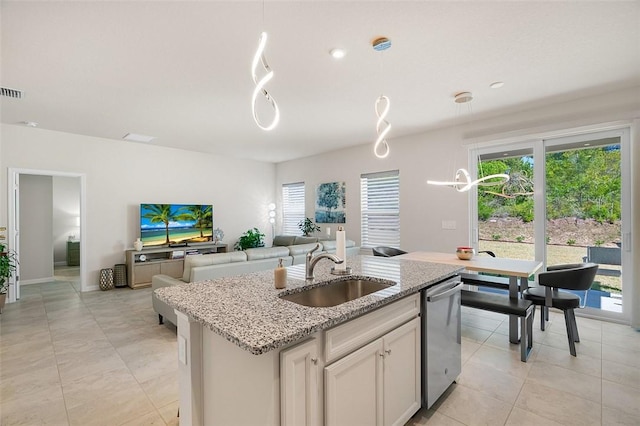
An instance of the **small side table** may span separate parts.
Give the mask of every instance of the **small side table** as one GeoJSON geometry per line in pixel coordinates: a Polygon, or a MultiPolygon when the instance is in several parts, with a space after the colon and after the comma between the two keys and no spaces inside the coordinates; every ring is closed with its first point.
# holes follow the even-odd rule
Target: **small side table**
{"type": "Polygon", "coordinates": [[[66,262],[68,266],[80,266],[80,241],[67,241],[66,262]]]}

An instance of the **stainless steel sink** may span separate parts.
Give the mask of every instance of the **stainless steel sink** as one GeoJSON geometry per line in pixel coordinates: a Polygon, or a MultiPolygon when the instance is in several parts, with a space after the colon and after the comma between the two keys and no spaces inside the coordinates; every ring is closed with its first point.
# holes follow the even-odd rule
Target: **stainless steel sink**
{"type": "Polygon", "coordinates": [[[312,307],[332,307],[359,298],[395,285],[395,282],[386,280],[359,278],[342,278],[330,281],[327,284],[301,291],[281,296],[281,298],[301,305],[312,307]]]}

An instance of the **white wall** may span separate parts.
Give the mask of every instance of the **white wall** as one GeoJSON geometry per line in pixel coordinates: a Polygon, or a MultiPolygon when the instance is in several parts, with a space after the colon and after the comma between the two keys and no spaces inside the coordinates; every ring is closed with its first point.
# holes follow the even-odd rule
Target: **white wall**
{"type": "Polygon", "coordinates": [[[84,174],[86,178],[86,264],[88,273],[87,288],[97,289],[99,270],[124,262],[124,250],[132,247],[132,243],[139,235],[139,204],[151,202],[160,203],[197,203],[214,205],[214,227],[220,227],[225,233],[224,242],[232,245],[243,232],[254,226],[269,234],[268,212],[267,205],[274,200],[275,166],[270,163],[242,160],[116,140],[102,139],[13,125],[1,125],[0,130],[0,206],[0,224],[7,224],[7,167],[84,174]]]}
{"type": "Polygon", "coordinates": [[[80,235],[79,219],[80,217],[80,179],[72,177],[53,176],[53,245],[54,265],[66,265],[67,242],[72,235],[75,239],[79,239],[80,235]]]}
{"type": "MultiPolygon", "coordinates": [[[[373,155],[372,146],[366,145],[293,161],[278,164],[277,173],[278,203],[281,204],[281,184],[305,181],[306,216],[314,219],[315,188],[320,183],[342,181],[346,182],[346,219],[345,229],[348,238],[361,244],[360,215],[360,174],[399,169],[400,174],[401,245],[404,250],[428,250],[451,251],[456,246],[468,243],[467,220],[468,196],[446,188],[426,185],[426,179],[451,179],[457,167],[466,166],[466,150],[460,147],[459,135],[450,130],[426,135],[403,138],[402,142],[390,141],[391,153],[385,160],[379,160],[373,155]],[[441,220],[456,220],[457,230],[441,230],[441,220]],[[438,149],[437,141],[445,141],[449,146],[449,152],[438,149]]],[[[332,237],[338,224],[331,224],[332,237]]],[[[323,235],[327,225],[321,224],[323,235]]]]}
{"type": "Polygon", "coordinates": [[[52,281],[53,277],[53,231],[52,208],[53,189],[52,178],[48,176],[38,176],[25,174],[20,176],[19,184],[21,193],[20,204],[20,277],[24,284],[52,281]]]}

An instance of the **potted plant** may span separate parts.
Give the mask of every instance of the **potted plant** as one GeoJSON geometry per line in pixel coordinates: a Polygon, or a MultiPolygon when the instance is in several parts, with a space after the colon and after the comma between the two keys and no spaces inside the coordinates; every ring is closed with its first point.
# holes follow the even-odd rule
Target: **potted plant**
{"type": "Polygon", "coordinates": [[[309,236],[313,233],[321,230],[320,226],[319,226],[313,222],[310,218],[305,218],[305,219],[299,222],[298,225],[299,229],[303,232],[303,235],[308,237],[309,236]]]}
{"type": "Polygon", "coordinates": [[[0,314],[4,308],[6,298],[6,294],[8,290],[10,276],[15,272],[18,263],[15,251],[11,250],[7,250],[5,245],[0,243],[0,314]]]}
{"type": "Polygon", "coordinates": [[[244,250],[248,248],[262,247],[264,244],[263,238],[266,236],[256,228],[252,228],[254,229],[250,229],[243,234],[241,236],[234,246],[234,250],[244,250]]]}

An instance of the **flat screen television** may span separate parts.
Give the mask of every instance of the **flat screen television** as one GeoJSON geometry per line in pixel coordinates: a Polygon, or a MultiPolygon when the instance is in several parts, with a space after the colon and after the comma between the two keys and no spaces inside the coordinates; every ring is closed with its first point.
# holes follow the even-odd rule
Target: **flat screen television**
{"type": "Polygon", "coordinates": [[[213,205],[179,204],[140,204],[140,237],[144,247],[194,244],[213,241],[213,205]]]}

